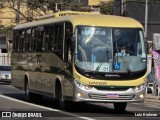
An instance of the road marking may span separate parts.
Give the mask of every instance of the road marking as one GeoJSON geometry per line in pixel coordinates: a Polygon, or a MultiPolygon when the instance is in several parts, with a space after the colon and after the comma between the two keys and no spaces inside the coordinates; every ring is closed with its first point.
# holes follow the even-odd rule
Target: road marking
{"type": "Polygon", "coordinates": [[[80,118],[80,119],[89,120],[97,120],[92,118],[87,117],[79,116],[81,115],[74,114],[60,110],[47,107],[39,105],[38,105],[31,103],[30,103],[23,101],[17,99],[2,95],[0,95],[0,97],[13,101],[21,103],[28,105],[35,106],[33,107],[38,107],[43,109],[52,111],[61,113],[67,115],[80,118]]]}

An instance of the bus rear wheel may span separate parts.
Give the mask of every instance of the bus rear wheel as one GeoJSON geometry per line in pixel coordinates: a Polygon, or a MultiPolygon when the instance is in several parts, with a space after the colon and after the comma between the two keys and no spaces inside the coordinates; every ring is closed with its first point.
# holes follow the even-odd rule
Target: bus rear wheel
{"type": "Polygon", "coordinates": [[[126,106],[127,106],[127,102],[116,102],[118,103],[114,103],[114,108],[116,112],[120,113],[125,112],[126,106]]]}
{"type": "Polygon", "coordinates": [[[31,92],[30,89],[29,83],[27,82],[25,87],[25,91],[26,101],[30,102],[37,101],[35,102],[40,101],[41,101],[43,97],[42,95],[36,94],[31,92]]]}
{"type": "Polygon", "coordinates": [[[30,92],[29,83],[27,82],[25,87],[25,91],[26,101],[29,101],[27,102],[32,101],[33,101],[34,97],[34,93],[32,93],[30,92]]]}

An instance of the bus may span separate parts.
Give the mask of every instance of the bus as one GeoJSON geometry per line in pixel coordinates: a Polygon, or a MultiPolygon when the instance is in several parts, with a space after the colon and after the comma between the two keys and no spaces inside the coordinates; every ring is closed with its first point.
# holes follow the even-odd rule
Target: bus
{"type": "Polygon", "coordinates": [[[92,102],[113,103],[115,111],[125,111],[128,102],[143,102],[145,97],[147,65],[147,59],[146,48],[142,25],[137,21],[131,18],[109,15],[95,14],[76,12],[63,13],[59,12],[56,16],[40,20],[18,25],[13,29],[13,49],[11,57],[12,75],[12,85],[25,91],[27,101],[44,96],[52,97],[57,100],[60,108],[64,109],[69,107],[73,102],[80,103],[92,102]]]}

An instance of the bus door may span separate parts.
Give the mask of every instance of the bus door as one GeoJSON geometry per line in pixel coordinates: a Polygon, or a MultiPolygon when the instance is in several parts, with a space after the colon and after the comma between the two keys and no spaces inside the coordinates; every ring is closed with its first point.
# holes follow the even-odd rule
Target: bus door
{"type": "Polygon", "coordinates": [[[73,93],[73,86],[72,82],[73,76],[72,66],[73,58],[73,54],[72,54],[74,49],[73,48],[73,28],[71,23],[67,22],[65,24],[65,32],[64,47],[64,61],[65,65],[64,76],[65,83],[64,85],[64,89],[65,93],[63,93],[67,96],[71,96],[73,93]]]}

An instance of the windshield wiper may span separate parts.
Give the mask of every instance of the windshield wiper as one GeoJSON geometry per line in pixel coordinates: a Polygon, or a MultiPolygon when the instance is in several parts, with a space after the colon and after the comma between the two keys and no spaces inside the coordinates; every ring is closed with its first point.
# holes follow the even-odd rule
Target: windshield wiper
{"type": "Polygon", "coordinates": [[[132,75],[132,73],[131,69],[130,69],[128,64],[122,56],[119,56],[124,64],[125,68],[125,70],[129,73],[127,74],[132,75]]]}

